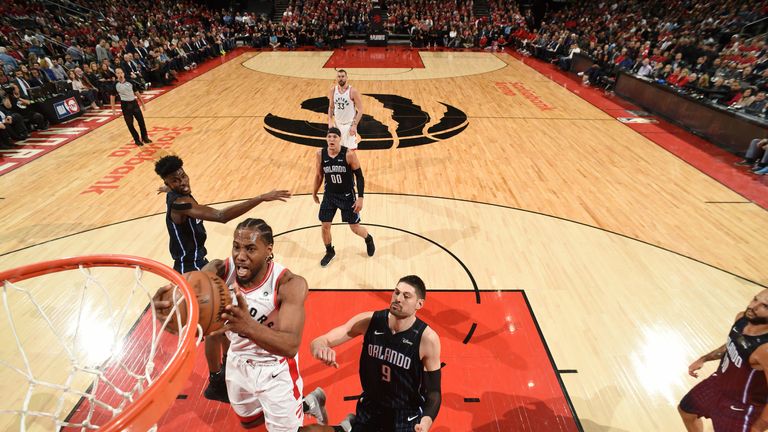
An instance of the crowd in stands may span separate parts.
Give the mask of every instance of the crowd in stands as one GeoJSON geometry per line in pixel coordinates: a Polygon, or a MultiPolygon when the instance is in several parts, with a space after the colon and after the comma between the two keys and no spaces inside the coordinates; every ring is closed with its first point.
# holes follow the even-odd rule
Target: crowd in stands
{"type": "MultiPolygon", "coordinates": [[[[5,147],[10,139],[22,139],[29,129],[48,127],[44,118],[35,112],[31,90],[58,81],[67,82],[77,93],[83,105],[94,108],[103,105],[113,93],[116,67],[120,67],[141,87],[160,86],[175,82],[177,73],[233,48],[238,40],[253,47],[278,49],[311,46],[323,49],[341,47],[351,35],[365,35],[370,28],[371,3],[322,0],[292,0],[279,22],[273,23],[264,15],[211,10],[194,1],[146,0],[61,0],[64,10],[42,0],[10,0],[0,4],[0,132],[5,147]]],[[[597,64],[583,73],[584,84],[610,87],[618,71],[623,70],[749,115],[765,116],[768,103],[768,49],[764,40],[743,40],[738,34],[743,26],[768,15],[768,0],[653,0],[599,1],[581,0],[545,17],[540,26],[535,26],[530,12],[520,12],[515,1],[489,0],[490,16],[474,17],[472,0],[392,0],[387,3],[387,16],[382,28],[388,33],[407,35],[413,48],[465,48],[500,50],[512,43],[525,54],[535,55],[569,69],[573,55],[579,52],[592,58],[597,64]]]]}
{"type": "Polygon", "coordinates": [[[175,81],[179,71],[195,68],[197,64],[234,48],[235,42],[233,30],[225,24],[222,13],[209,10],[199,4],[187,1],[147,0],[63,1],[59,6],[39,0],[11,0],[0,3],[0,133],[0,148],[11,148],[14,141],[25,139],[31,130],[48,128],[48,123],[37,103],[52,95],[73,92],[84,107],[99,108],[114,94],[115,68],[123,68],[127,77],[143,89],[171,84],[175,81]]]}
{"type": "Polygon", "coordinates": [[[537,32],[532,33],[521,27],[514,38],[517,45],[525,52],[559,64],[564,70],[569,68],[573,54],[579,52],[592,58],[597,63],[590,69],[583,72],[583,83],[610,88],[618,72],[622,70],[673,87],[679,91],[749,115],[765,116],[768,90],[768,50],[764,37],[745,40],[738,34],[744,26],[768,15],[768,0],[725,1],[703,0],[628,0],[620,2],[603,1],[599,2],[581,1],[547,17],[537,32]]]}
{"type": "MultiPolygon", "coordinates": [[[[510,26],[503,27],[492,23],[489,17],[479,18],[473,15],[473,0],[391,0],[386,3],[386,20],[381,24],[383,31],[391,35],[404,35],[409,38],[410,46],[417,48],[501,49],[508,44],[510,26]]],[[[283,47],[314,46],[318,48],[334,48],[342,46],[352,35],[363,39],[371,29],[369,18],[371,11],[371,2],[335,2],[327,0],[292,0],[283,15],[280,23],[276,25],[249,18],[255,23],[250,31],[256,35],[253,44],[258,47],[283,47]],[[268,40],[272,34],[276,35],[273,41],[268,40]]],[[[505,2],[495,0],[500,4],[505,2]]]]}

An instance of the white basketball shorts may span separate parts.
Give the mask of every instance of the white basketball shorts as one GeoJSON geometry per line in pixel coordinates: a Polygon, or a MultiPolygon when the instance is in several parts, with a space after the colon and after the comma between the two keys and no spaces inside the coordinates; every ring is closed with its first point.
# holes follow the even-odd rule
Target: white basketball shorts
{"type": "Polygon", "coordinates": [[[345,124],[336,124],[342,134],[340,144],[352,150],[357,149],[358,145],[358,140],[359,134],[353,135],[355,136],[350,136],[349,133],[352,123],[345,124]]]}
{"type": "Polygon", "coordinates": [[[291,359],[284,359],[279,362],[261,363],[230,353],[226,367],[226,381],[230,404],[242,423],[250,423],[263,416],[268,432],[296,432],[303,423],[303,382],[298,371],[298,355],[291,359]]]}

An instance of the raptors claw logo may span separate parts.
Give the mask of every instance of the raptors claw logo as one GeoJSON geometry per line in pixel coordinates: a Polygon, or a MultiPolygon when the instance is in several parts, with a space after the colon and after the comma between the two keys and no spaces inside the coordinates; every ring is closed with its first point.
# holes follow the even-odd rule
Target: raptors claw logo
{"type": "MultiPolygon", "coordinates": [[[[388,94],[364,94],[381,102],[384,107],[392,111],[392,120],[398,125],[393,134],[386,125],[369,115],[363,115],[357,130],[362,139],[358,148],[362,150],[383,149],[391,148],[397,139],[399,147],[411,147],[432,143],[452,137],[464,131],[468,125],[468,117],[464,112],[450,105],[440,102],[447,110],[439,122],[424,130],[431,120],[431,116],[410,99],[401,96],[388,94]]],[[[324,147],[326,143],[327,124],[284,118],[269,113],[265,118],[265,130],[274,136],[295,143],[315,147],[324,147]]],[[[319,97],[306,100],[301,104],[302,109],[322,114],[327,114],[329,101],[327,97],[319,97]]]]}

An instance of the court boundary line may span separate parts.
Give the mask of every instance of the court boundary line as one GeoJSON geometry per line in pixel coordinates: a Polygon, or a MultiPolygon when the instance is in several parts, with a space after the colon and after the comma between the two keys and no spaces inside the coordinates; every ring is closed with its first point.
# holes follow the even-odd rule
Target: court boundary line
{"type": "Polygon", "coordinates": [[[560,370],[557,366],[548,344],[547,343],[531,304],[525,291],[526,290],[520,290],[523,298],[534,324],[539,337],[541,341],[554,372],[557,380],[563,392],[567,404],[573,415],[573,419],[579,432],[584,432],[583,427],[574,407],[573,403],[567,390],[561,375],[560,370]]]}
{"type": "MultiPolygon", "coordinates": [[[[546,121],[550,120],[563,121],[616,121],[612,118],[561,118],[533,117],[511,116],[467,116],[468,119],[485,119],[508,120],[539,120],[546,121]]],[[[252,118],[264,118],[268,115],[209,115],[207,116],[143,116],[148,119],[227,119],[234,118],[236,119],[243,118],[247,119],[252,118]]],[[[404,115],[398,117],[407,118],[421,118],[418,116],[410,116],[404,115]]],[[[287,132],[281,131],[279,131],[285,133],[287,132]]]]}
{"type": "MultiPolygon", "coordinates": [[[[736,156],[703,137],[699,137],[690,131],[669,121],[665,117],[658,114],[650,113],[661,122],[682,132],[687,136],[680,136],[675,133],[658,131],[650,132],[641,132],[633,128],[630,124],[619,121],[605,109],[593,103],[574,90],[579,87],[572,88],[565,85],[565,80],[571,81],[575,86],[579,82],[567,72],[563,72],[559,70],[551,70],[551,76],[547,76],[542,70],[550,64],[533,57],[525,57],[508,46],[504,51],[523,65],[536,72],[549,81],[559,86],[588,104],[612,117],[611,118],[683,162],[716,182],[728,190],[753,203],[764,210],[768,210],[768,202],[759,198],[761,194],[755,191],[755,199],[751,198],[752,192],[746,190],[742,192],[742,186],[730,186],[709,172],[715,173],[728,164],[718,160],[712,155],[693,144],[688,136],[698,138],[710,145],[730,155],[736,156]],[[664,133],[678,137],[690,148],[700,150],[713,160],[702,161],[701,165],[711,167],[707,169],[698,166],[660,143],[663,139],[658,141],[645,134],[662,134],[664,133]]],[[[648,111],[634,102],[616,94],[618,100],[630,104],[643,111],[648,111]]],[[[588,88],[597,91],[592,86],[588,88]]],[[[762,183],[764,190],[766,184],[762,183]]],[[[611,100],[603,95],[606,100],[611,100]]],[[[745,177],[749,175],[743,173],[745,177]]]]}
{"type": "MultiPolygon", "coordinates": [[[[595,229],[656,248],[693,261],[763,288],[768,288],[768,285],[755,281],[744,276],[693,257],[653,243],[605,228],[575,220],[534,210],[521,208],[500,204],[454,197],[445,197],[417,194],[412,194],[388,192],[368,192],[369,195],[394,196],[400,196],[446,200],[485,205],[533,214],[572,223],[586,227],[595,229]]],[[[0,253],[1,257],[63,239],[109,227],[165,214],[165,211],[152,214],[144,215],[91,228],[57,237],[5,252],[0,253]]],[[[244,201],[246,199],[235,199],[218,202],[206,203],[204,205],[219,205],[244,201]]],[[[291,196],[310,196],[312,193],[296,193],[291,196]]],[[[751,201],[747,204],[758,205],[751,201]]],[[[370,224],[361,223],[365,226],[370,224]]]]}
{"type": "MultiPolygon", "coordinates": [[[[447,253],[460,265],[470,279],[475,297],[476,304],[481,304],[480,291],[477,283],[472,273],[463,261],[447,248],[441,244],[427,237],[417,233],[412,232],[402,228],[387,225],[375,224],[361,224],[367,226],[371,226],[399,231],[412,235],[433,244],[447,253]]],[[[320,228],[321,224],[315,224],[291,229],[273,235],[274,238],[300,231],[311,229],[320,228]]],[[[339,226],[348,225],[347,223],[343,222],[332,223],[333,226],[339,226]]]]}
{"type": "MultiPolygon", "coordinates": [[[[155,100],[160,98],[192,81],[205,75],[214,69],[236,59],[245,53],[249,51],[248,48],[238,47],[226,54],[226,56],[230,56],[220,63],[213,64],[217,57],[209,59],[201,65],[202,72],[196,76],[188,78],[189,74],[196,73],[194,70],[184,71],[181,75],[182,79],[179,83],[172,86],[164,86],[151,89],[152,90],[163,90],[163,93],[145,102],[148,104],[155,100]]],[[[64,147],[116,120],[123,117],[121,110],[119,115],[109,115],[110,119],[94,125],[90,122],[77,123],[78,127],[89,127],[89,129],[81,134],[73,137],[67,141],[35,157],[17,164],[16,166],[9,170],[0,174],[0,176],[7,175],[48,155],[59,149],[64,147]]],[[[54,131],[57,129],[63,129],[74,126],[69,123],[75,123],[82,119],[84,115],[78,117],[55,125],[51,125],[47,131],[54,131]]],[[[29,138],[45,138],[39,134],[42,131],[35,131],[31,133],[29,138]]],[[[126,139],[125,143],[118,146],[128,145],[132,144],[132,138],[126,139]]],[[[22,142],[22,144],[17,150],[24,150],[28,146],[22,142]]],[[[103,107],[96,111],[108,110],[112,109],[103,107]]],[[[94,111],[92,110],[83,112],[87,114],[94,111]]],[[[28,143],[29,146],[35,146],[35,143],[28,143]]],[[[146,111],[142,109],[142,114],[146,111]]],[[[11,157],[8,159],[15,159],[11,157]]]]}

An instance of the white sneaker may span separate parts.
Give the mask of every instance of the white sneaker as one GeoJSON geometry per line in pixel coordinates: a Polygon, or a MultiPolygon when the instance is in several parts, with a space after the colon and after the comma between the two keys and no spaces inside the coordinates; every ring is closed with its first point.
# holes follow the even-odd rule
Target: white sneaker
{"type": "Polygon", "coordinates": [[[355,414],[348,414],[345,418],[345,419],[340,422],[339,426],[346,432],[350,432],[352,429],[352,422],[355,418],[355,414]]]}
{"type": "Polygon", "coordinates": [[[325,407],[326,399],[326,395],[323,389],[318,387],[305,397],[304,400],[308,407],[308,411],[306,413],[315,417],[319,424],[323,425],[327,424],[327,412],[325,407]]]}

